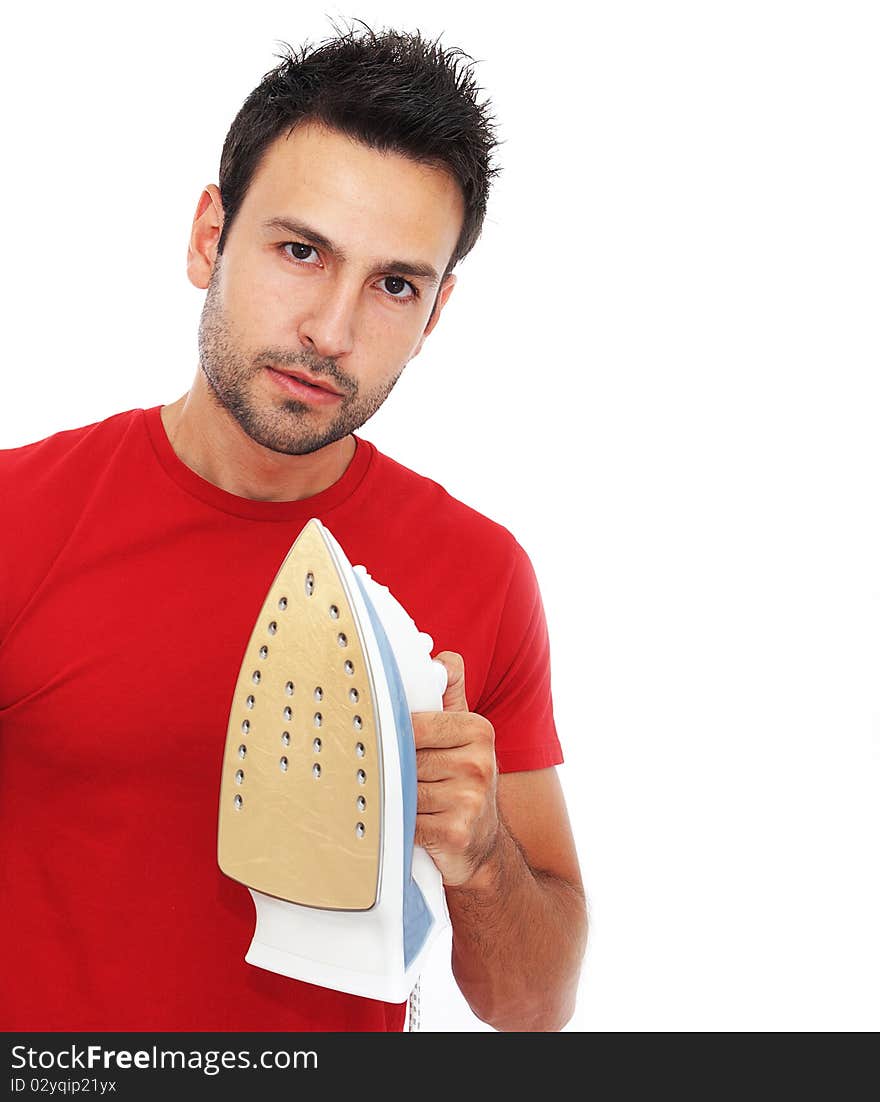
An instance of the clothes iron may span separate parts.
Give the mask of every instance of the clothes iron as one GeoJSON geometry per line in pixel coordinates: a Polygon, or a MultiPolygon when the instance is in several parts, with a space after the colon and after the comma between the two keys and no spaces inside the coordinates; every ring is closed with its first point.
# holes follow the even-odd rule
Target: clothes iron
{"type": "Polygon", "coordinates": [[[404,1002],[415,985],[426,952],[449,922],[441,876],[427,852],[414,845],[417,793],[415,747],[410,712],[441,711],[447,676],[445,666],[430,657],[433,644],[386,588],[372,579],[363,566],[352,566],[337,541],[321,522],[312,518],[297,537],[273,581],[248,643],[232,699],[222,770],[218,830],[218,862],[223,873],[249,887],[256,909],[256,929],[245,959],[253,965],[317,985],[390,1002],[404,1002]]]}

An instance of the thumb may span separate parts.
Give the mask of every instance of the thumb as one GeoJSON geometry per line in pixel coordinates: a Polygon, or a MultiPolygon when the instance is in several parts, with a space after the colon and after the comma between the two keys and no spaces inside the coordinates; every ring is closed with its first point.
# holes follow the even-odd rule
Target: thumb
{"type": "Polygon", "coordinates": [[[441,663],[447,671],[447,686],[442,699],[443,711],[469,712],[465,691],[465,675],[464,664],[462,656],[454,652],[445,651],[437,654],[434,659],[441,663]]]}

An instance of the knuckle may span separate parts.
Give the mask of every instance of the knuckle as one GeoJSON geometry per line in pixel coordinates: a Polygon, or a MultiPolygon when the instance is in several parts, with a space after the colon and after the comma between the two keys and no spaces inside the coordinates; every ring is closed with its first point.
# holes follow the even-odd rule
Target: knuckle
{"type": "Polygon", "coordinates": [[[493,753],[483,758],[481,763],[482,767],[481,774],[481,779],[483,783],[487,787],[493,783],[497,775],[497,763],[493,753]]]}
{"type": "Polygon", "coordinates": [[[469,729],[473,741],[487,744],[485,745],[494,746],[495,738],[494,728],[491,722],[483,716],[477,713],[468,713],[469,729]]]}
{"type": "Polygon", "coordinates": [[[496,770],[494,754],[482,752],[473,755],[468,761],[468,775],[475,784],[480,793],[490,785],[495,775],[496,770]]]}
{"type": "Polygon", "coordinates": [[[474,755],[468,759],[467,764],[466,775],[473,785],[481,785],[484,775],[484,765],[481,756],[474,755]]]}
{"type": "Polygon", "coordinates": [[[443,662],[455,670],[463,670],[464,666],[463,656],[460,653],[448,650],[437,653],[436,659],[445,661],[443,662]]]}

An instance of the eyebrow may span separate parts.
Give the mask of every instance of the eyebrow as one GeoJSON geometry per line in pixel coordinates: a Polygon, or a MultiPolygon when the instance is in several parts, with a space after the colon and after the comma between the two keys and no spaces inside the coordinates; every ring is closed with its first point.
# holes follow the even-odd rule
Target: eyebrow
{"type": "MultiPolygon", "coordinates": [[[[324,235],[304,223],[285,217],[272,217],[261,223],[264,230],[285,232],[308,243],[319,247],[330,254],[338,261],[344,262],[348,259],[343,251],[324,235]]],[[[387,272],[424,279],[433,284],[440,284],[440,277],[433,266],[422,262],[393,259],[380,261],[374,267],[370,275],[375,275],[387,272]]]]}

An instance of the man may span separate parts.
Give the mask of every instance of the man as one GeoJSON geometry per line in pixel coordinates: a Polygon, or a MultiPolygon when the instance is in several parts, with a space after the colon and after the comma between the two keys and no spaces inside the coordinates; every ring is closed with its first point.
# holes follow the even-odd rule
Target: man
{"type": "Polygon", "coordinates": [[[4,1029],[400,1030],[406,1009],[302,984],[243,963],[254,915],[246,890],[218,872],[214,849],[219,764],[230,694],[256,610],[289,545],[309,516],[324,520],[354,562],[363,562],[433,638],[450,677],[441,712],[414,715],[419,781],[417,837],[442,872],[453,929],[453,973],[474,1013],[500,1030],[558,1030],[570,1018],[587,930],[583,888],[555,765],[562,760],[553,722],[546,626],[532,566],[509,532],[381,454],[354,432],[379,408],[439,320],[456,282],[452,269],[479,237],[491,174],[492,130],[461,55],[411,35],[363,31],[288,56],[248,97],[225,139],[218,187],[209,184],[199,198],[189,243],[188,278],[207,292],[199,332],[199,366],[191,390],[170,405],[125,413],[3,454],[0,467],[7,523],[3,549],[0,751],[4,781],[0,823],[7,846],[0,889],[19,921],[2,1014],[4,1029]]]}

